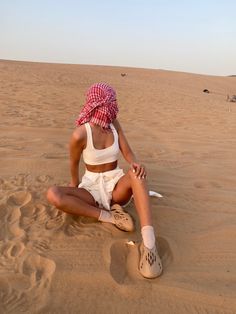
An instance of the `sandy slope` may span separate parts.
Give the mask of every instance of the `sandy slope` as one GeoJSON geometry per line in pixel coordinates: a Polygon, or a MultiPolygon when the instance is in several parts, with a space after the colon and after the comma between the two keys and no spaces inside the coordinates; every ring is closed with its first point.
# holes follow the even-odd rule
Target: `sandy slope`
{"type": "MultiPolygon", "coordinates": [[[[227,93],[236,95],[236,78],[206,76],[166,71],[123,68],[0,61],[0,110],[1,114],[0,139],[0,313],[34,313],[236,313],[236,214],[236,158],[236,108],[225,101],[227,93]],[[154,220],[164,266],[163,276],[151,281],[142,278],[137,271],[138,247],[126,245],[127,240],[140,241],[139,227],[133,203],[129,207],[130,212],[136,219],[136,231],[130,234],[124,233],[106,224],[98,223],[90,219],[67,215],[50,206],[45,199],[45,190],[52,184],[69,184],[68,159],[68,140],[73,129],[74,120],[82,105],[86,89],[95,81],[106,81],[116,88],[120,107],[120,121],[135,152],[148,168],[150,188],[164,194],[163,200],[152,199],[154,220]],[[210,94],[203,94],[203,88],[210,89],[210,94]],[[127,73],[127,77],[120,77],[123,72],[127,73]]],[[[120,166],[128,167],[121,158],[120,166]]]]}

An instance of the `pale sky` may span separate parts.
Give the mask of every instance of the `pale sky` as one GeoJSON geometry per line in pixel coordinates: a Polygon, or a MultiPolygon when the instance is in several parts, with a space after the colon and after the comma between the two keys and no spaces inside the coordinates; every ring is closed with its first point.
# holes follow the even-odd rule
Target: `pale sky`
{"type": "Polygon", "coordinates": [[[125,66],[162,69],[216,75],[229,75],[236,74],[236,0],[109,0],[0,0],[0,59],[66,63],[125,66]]]}

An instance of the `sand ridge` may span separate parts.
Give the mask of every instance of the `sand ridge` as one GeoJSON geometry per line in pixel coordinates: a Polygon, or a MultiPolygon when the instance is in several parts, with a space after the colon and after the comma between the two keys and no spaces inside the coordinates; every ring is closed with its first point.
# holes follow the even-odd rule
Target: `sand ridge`
{"type": "MultiPolygon", "coordinates": [[[[51,64],[5,61],[0,62],[0,106],[2,121],[0,128],[0,269],[0,310],[4,313],[95,313],[157,313],[157,309],[161,313],[236,313],[236,292],[235,205],[236,168],[235,155],[236,108],[226,102],[226,94],[235,94],[235,77],[218,77],[168,71],[113,67],[51,64]],[[139,256],[138,249],[140,238],[138,219],[132,202],[127,209],[136,220],[136,230],[131,233],[124,233],[107,224],[98,223],[92,219],[64,214],[48,204],[45,197],[46,189],[53,184],[67,185],[69,181],[68,142],[78,113],[83,104],[86,89],[93,83],[99,81],[109,82],[117,91],[120,111],[119,117],[132,147],[147,168],[150,188],[164,194],[162,199],[151,199],[158,244],[165,271],[161,277],[151,281],[142,278],[137,269],[139,256]],[[210,89],[210,94],[202,93],[204,88],[210,89]],[[136,245],[128,245],[127,241],[133,241],[136,245]],[[128,74],[122,78],[121,73],[128,74]]],[[[127,170],[128,166],[120,157],[120,166],[127,170]]],[[[81,165],[81,173],[85,168],[81,165]]]]}

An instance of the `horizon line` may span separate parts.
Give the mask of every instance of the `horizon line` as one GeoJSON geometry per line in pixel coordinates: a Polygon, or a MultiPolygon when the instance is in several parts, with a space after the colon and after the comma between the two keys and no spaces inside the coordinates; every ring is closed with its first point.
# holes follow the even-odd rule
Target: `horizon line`
{"type": "Polygon", "coordinates": [[[9,59],[4,59],[0,58],[0,61],[7,61],[31,63],[49,64],[68,65],[74,65],[89,66],[106,67],[125,68],[136,69],[149,70],[160,71],[173,72],[184,73],[189,74],[206,76],[231,77],[236,77],[236,75],[235,74],[221,75],[201,73],[184,71],[180,70],[172,70],[161,68],[141,67],[132,66],[124,65],[119,65],[99,64],[95,64],[79,63],[61,62],[41,61],[29,60],[9,59]]]}

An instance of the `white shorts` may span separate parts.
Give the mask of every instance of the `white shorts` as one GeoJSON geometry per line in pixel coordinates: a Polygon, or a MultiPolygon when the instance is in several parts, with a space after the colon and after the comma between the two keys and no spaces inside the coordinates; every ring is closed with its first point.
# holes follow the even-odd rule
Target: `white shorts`
{"type": "Polygon", "coordinates": [[[118,167],[117,168],[113,170],[100,173],[92,172],[86,170],[81,182],[78,186],[78,188],[83,188],[87,190],[93,197],[100,207],[102,207],[108,210],[110,210],[110,205],[112,197],[112,193],[114,189],[115,186],[121,177],[125,175],[124,171],[118,167]]]}

